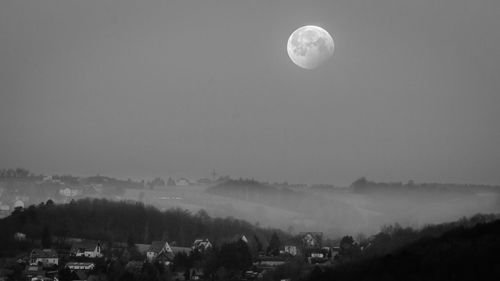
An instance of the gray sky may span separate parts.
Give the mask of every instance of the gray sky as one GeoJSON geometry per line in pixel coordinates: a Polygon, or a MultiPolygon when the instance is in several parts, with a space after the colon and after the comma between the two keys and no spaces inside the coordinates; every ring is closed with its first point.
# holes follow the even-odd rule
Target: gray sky
{"type": "Polygon", "coordinates": [[[137,177],[162,176],[207,177],[213,169],[222,174],[272,181],[348,184],[361,175],[376,180],[500,183],[500,0],[406,0],[272,1],[198,0],[132,1],[0,0],[0,168],[21,166],[42,173],[104,174],[137,177]],[[329,62],[314,70],[299,69],[287,58],[286,45],[289,34],[301,25],[318,25],[328,30],[335,40],[335,54],[329,62]]]}

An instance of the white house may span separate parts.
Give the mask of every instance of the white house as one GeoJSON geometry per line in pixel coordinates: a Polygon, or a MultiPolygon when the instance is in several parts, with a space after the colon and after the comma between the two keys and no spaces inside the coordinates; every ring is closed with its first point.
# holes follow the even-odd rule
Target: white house
{"type": "Polygon", "coordinates": [[[82,241],[80,242],[75,242],[72,247],[71,250],[71,254],[77,257],[99,258],[103,256],[102,252],[101,251],[101,246],[99,242],[91,241],[82,241]]]}
{"type": "Polygon", "coordinates": [[[56,251],[52,249],[33,249],[30,254],[30,265],[37,265],[42,264],[43,267],[48,267],[56,265],[58,265],[59,259],[58,255],[56,251]]]}
{"type": "Polygon", "coordinates": [[[203,252],[207,250],[212,247],[212,246],[211,242],[207,239],[197,239],[193,242],[192,249],[193,250],[198,250],[199,252],[203,252]]]}
{"type": "Polygon", "coordinates": [[[173,255],[173,253],[172,249],[168,243],[169,242],[163,241],[153,241],[151,245],[146,253],[146,256],[148,261],[152,261],[158,257],[162,255],[173,255]]]}
{"type": "Polygon", "coordinates": [[[17,241],[25,241],[26,239],[26,234],[20,232],[16,232],[14,235],[14,239],[17,241]]]}
{"type": "Polygon", "coordinates": [[[66,267],[71,270],[93,270],[95,267],[94,263],[86,262],[70,262],[66,264],[66,267]]]}
{"type": "Polygon", "coordinates": [[[296,256],[298,253],[297,247],[292,245],[286,245],[284,248],[284,252],[293,256],[296,256]]]}

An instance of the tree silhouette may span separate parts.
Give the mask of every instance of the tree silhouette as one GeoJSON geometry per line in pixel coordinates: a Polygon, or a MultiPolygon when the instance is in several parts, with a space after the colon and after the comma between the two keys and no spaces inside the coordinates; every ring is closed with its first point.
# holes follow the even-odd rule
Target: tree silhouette
{"type": "Polygon", "coordinates": [[[263,247],[261,242],[259,238],[258,239],[257,235],[254,235],[254,239],[256,244],[256,248],[257,252],[258,252],[262,251],[263,247]]]}
{"type": "Polygon", "coordinates": [[[267,253],[268,255],[277,256],[279,255],[281,246],[282,246],[281,242],[276,232],[274,232],[271,237],[269,244],[267,248],[267,253]]]}
{"type": "Polygon", "coordinates": [[[341,240],[339,245],[340,249],[339,253],[342,260],[347,261],[351,260],[358,257],[360,255],[361,251],[360,247],[359,246],[354,240],[352,236],[344,236],[341,240]]]}

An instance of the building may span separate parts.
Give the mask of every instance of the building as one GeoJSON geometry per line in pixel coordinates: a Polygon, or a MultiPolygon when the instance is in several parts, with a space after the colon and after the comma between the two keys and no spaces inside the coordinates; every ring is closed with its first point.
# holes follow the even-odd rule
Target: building
{"type": "Polygon", "coordinates": [[[308,249],[315,248],[321,248],[323,233],[321,232],[308,232],[304,233],[301,233],[303,246],[305,248],[310,248],[308,249]]]}
{"type": "Polygon", "coordinates": [[[146,253],[147,260],[152,261],[156,259],[161,258],[169,261],[173,259],[174,256],[180,253],[183,253],[187,255],[190,255],[192,249],[189,247],[181,247],[171,246],[165,241],[153,241],[150,247],[146,253]]]}
{"type": "Polygon", "coordinates": [[[292,256],[296,256],[298,253],[297,247],[292,245],[288,245],[284,246],[284,253],[287,254],[291,255],[292,256]]]}
{"type": "Polygon", "coordinates": [[[57,266],[59,262],[59,258],[57,253],[55,250],[51,249],[33,249],[30,254],[30,265],[41,265],[45,267],[57,266]]]}
{"type": "Polygon", "coordinates": [[[80,242],[75,242],[72,246],[71,250],[71,254],[77,257],[99,258],[103,256],[101,250],[102,252],[102,249],[100,243],[95,241],[82,241],[80,242]]]}
{"type": "Polygon", "coordinates": [[[71,270],[92,270],[95,268],[95,264],[90,262],[68,262],[66,265],[67,268],[71,270]]]}
{"type": "Polygon", "coordinates": [[[173,254],[172,248],[170,246],[167,241],[153,241],[146,253],[147,260],[151,262],[152,261],[161,256],[167,256],[173,254]]]}
{"type": "Polygon", "coordinates": [[[198,250],[199,252],[203,252],[211,248],[212,246],[211,242],[207,239],[197,239],[193,242],[192,249],[193,250],[198,250]]]}
{"type": "Polygon", "coordinates": [[[240,239],[242,241],[248,244],[248,240],[245,235],[242,235],[240,239]]]}
{"type": "Polygon", "coordinates": [[[26,234],[20,232],[16,232],[14,235],[14,239],[17,241],[26,241],[26,234]]]}

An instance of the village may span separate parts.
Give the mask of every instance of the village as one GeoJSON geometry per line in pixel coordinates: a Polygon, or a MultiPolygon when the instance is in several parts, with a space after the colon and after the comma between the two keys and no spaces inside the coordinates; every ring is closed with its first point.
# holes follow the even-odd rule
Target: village
{"type": "MultiPolygon", "coordinates": [[[[23,270],[20,274],[21,280],[31,281],[100,280],[97,276],[111,270],[113,263],[118,261],[125,265],[123,271],[131,276],[137,275],[152,265],[161,272],[169,272],[169,280],[213,280],[215,276],[219,280],[225,273],[219,268],[212,277],[207,271],[207,262],[210,258],[214,245],[206,238],[197,239],[190,245],[176,245],[176,241],[154,241],[150,244],[133,244],[126,242],[103,243],[99,241],[88,240],[76,238],[66,238],[66,242],[72,244],[69,249],[53,247],[49,248],[34,248],[30,250],[28,255],[19,255],[14,262],[23,270]]],[[[326,266],[334,264],[339,253],[339,247],[332,247],[322,246],[322,233],[312,232],[301,234],[301,242],[290,245],[281,243],[277,235],[273,235],[267,249],[261,249],[254,258],[250,255],[245,256],[252,242],[244,235],[237,236],[226,244],[239,245],[234,249],[240,253],[226,253],[227,258],[235,257],[232,262],[239,264],[236,268],[236,277],[232,276],[233,280],[262,280],[266,273],[293,261],[301,260],[305,264],[311,266],[326,266]],[[241,266],[240,258],[244,260],[251,259],[251,263],[241,266]]],[[[21,233],[16,233],[16,239],[21,240],[27,237],[21,233]]]]}
{"type": "MultiPolygon", "coordinates": [[[[450,185],[373,183],[362,177],[347,188],[336,188],[329,186],[304,186],[292,184],[270,184],[248,179],[223,178],[212,183],[190,182],[184,179],[164,181],[159,178],[142,183],[99,176],[84,178],[68,176],[25,176],[30,173],[21,169],[4,171],[0,188],[0,281],[20,280],[27,281],[71,281],[196,280],[270,281],[315,280],[314,276],[338,268],[345,268],[356,262],[379,256],[383,257],[423,237],[436,237],[457,226],[471,227],[479,223],[487,223],[499,218],[495,215],[478,215],[443,226],[416,228],[396,223],[392,226],[376,220],[396,221],[390,208],[381,213],[355,207],[348,199],[362,199],[386,206],[393,203],[387,200],[375,201],[389,195],[384,191],[404,188],[409,193],[420,195],[422,199],[411,202],[399,193],[391,197],[418,206],[423,213],[427,210],[419,204],[437,203],[451,195],[477,207],[481,201],[485,209],[499,197],[482,197],[483,192],[494,192],[494,186],[460,186],[450,185]],[[346,225],[379,225],[380,231],[371,235],[349,227],[337,228],[336,218],[346,225]],[[385,196],[372,196],[378,189],[385,196]]],[[[491,213],[496,213],[498,205],[492,205],[491,213]]]]}

